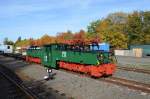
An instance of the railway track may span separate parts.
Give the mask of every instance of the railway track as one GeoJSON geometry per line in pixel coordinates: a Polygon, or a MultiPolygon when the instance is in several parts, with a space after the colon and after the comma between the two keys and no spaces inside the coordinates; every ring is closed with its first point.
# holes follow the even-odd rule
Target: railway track
{"type": "Polygon", "coordinates": [[[23,84],[26,88],[27,89],[32,91],[33,92],[31,93],[36,95],[36,99],[50,99],[48,98],[52,97],[51,93],[45,90],[44,86],[44,82],[46,81],[43,80],[38,80],[40,81],[36,81],[32,82],[34,81],[28,82],[23,83],[23,84]]]}
{"type": "Polygon", "coordinates": [[[10,71],[6,70],[7,69],[1,66],[0,67],[0,76],[2,81],[4,85],[3,87],[7,89],[8,89],[8,93],[4,95],[8,96],[9,99],[35,99],[37,98],[30,93],[32,92],[27,91],[21,84],[21,80],[16,77],[18,76],[14,76],[14,73],[12,78],[12,74],[10,71]]]}
{"type": "MultiPolygon", "coordinates": [[[[134,80],[129,80],[121,78],[113,77],[109,77],[107,78],[101,78],[96,80],[98,80],[107,82],[115,84],[120,86],[124,86],[130,88],[130,89],[139,90],[143,92],[150,93],[150,84],[145,84],[140,82],[132,81],[134,80]]],[[[150,71],[149,70],[141,69],[134,68],[124,67],[118,66],[117,69],[121,69],[124,70],[137,72],[142,73],[150,74],[150,71]]],[[[75,74],[81,76],[87,76],[90,77],[88,75],[84,75],[79,73],[74,72],[65,70],[63,69],[59,69],[62,71],[63,71],[75,74]]],[[[33,87],[31,86],[27,86],[30,90],[34,90],[34,85],[33,87]]]]}
{"type": "Polygon", "coordinates": [[[59,91],[55,90],[52,90],[46,89],[45,82],[47,81],[43,80],[31,81],[24,82],[16,75],[9,69],[2,65],[0,65],[0,76],[1,80],[3,78],[6,83],[6,79],[8,84],[7,87],[9,90],[10,88],[10,94],[6,94],[14,98],[8,98],[11,99],[66,99],[66,98],[65,94],[60,94],[59,91]]]}
{"type": "MultiPolygon", "coordinates": [[[[124,78],[112,77],[105,77],[101,78],[96,78],[96,80],[102,81],[110,83],[121,86],[125,87],[129,87],[127,88],[137,90],[147,93],[150,93],[150,84],[144,84],[146,83],[137,82],[132,80],[122,79],[124,78]]],[[[69,71],[62,69],[60,70],[66,72],[80,76],[90,77],[91,79],[91,77],[85,74],[81,74],[76,72],[69,71]]]]}
{"type": "Polygon", "coordinates": [[[143,69],[135,68],[128,67],[122,66],[117,66],[117,69],[123,70],[136,72],[141,73],[150,74],[150,70],[143,69]]]}
{"type": "Polygon", "coordinates": [[[0,84],[1,88],[0,86],[1,90],[0,93],[1,91],[0,98],[3,99],[31,99],[23,92],[15,85],[13,84],[15,83],[13,83],[0,73],[0,79],[1,77],[0,81],[1,85],[0,84]]]}
{"type": "Polygon", "coordinates": [[[54,89],[50,87],[45,86],[45,84],[43,84],[47,81],[43,80],[38,80],[36,81],[26,82],[22,83],[24,84],[25,87],[26,85],[26,88],[29,88],[27,89],[32,90],[32,93],[37,95],[38,98],[36,99],[66,99],[66,94],[65,93],[61,93],[60,95],[59,91],[54,89]]]}
{"type": "Polygon", "coordinates": [[[124,78],[112,77],[107,77],[109,78],[105,78],[99,79],[99,80],[111,83],[118,85],[127,87],[131,89],[138,90],[139,90],[146,93],[150,93],[150,84],[144,84],[146,83],[137,82],[132,80],[122,79],[124,78]]]}

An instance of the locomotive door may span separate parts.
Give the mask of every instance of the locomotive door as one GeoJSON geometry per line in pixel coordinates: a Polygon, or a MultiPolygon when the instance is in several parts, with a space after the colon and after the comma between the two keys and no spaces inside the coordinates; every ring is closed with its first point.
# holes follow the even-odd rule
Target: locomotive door
{"type": "Polygon", "coordinates": [[[51,66],[52,57],[51,56],[51,47],[49,46],[50,47],[46,47],[45,50],[44,57],[44,61],[46,65],[51,66]]]}

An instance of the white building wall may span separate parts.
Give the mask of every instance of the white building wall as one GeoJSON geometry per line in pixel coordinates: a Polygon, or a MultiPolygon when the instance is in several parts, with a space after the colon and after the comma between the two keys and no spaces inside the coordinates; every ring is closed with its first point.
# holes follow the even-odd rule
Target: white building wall
{"type": "Polygon", "coordinates": [[[115,55],[118,56],[125,56],[138,57],[142,57],[143,50],[141,49],[134,49],[132,50],[115,50],[115,55]]]}

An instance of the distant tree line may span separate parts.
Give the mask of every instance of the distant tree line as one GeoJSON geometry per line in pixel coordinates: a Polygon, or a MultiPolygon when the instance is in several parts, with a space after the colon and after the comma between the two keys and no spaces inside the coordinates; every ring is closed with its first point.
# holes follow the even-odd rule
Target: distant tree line
{"type": "Polygon", "coordinates": [[[110,43],[113,48],[118,49],[123,49],[128,47],[128,45],[135,44],[150,44],[150,11],[135,11],[132,13],[125,13],[121,12],[113,13],[109,14],[106,18],[99,19],[92,22],[87,26],[87,31],[81,30],[78,32],[74,33],[70,31],[59,33],[54,37],[46,34],[40,38],[38,39],[31,39],[33,38],[21,40],[21,37],[19,37],[17,41],[13,44],[16,46],[27,46],[32,45],[41,46],[45,44],[56,43],[78,44],[88,44],[92,42],[106,42],[110,43]]]}
{"type": "Polygon", "coordinates": [[[5,37],[3,43],[6,45],[13,45],[14,43],[14,42],[10,40],[6,37],[6,39],[5,37]]]}
{"type": "Polygon", "coordinates": [[[94,21],[88,26],[88,32],[89,36],[98,36],[101,40],[103,42],[108,42],[115,48],[125,48],[129,45],[134,44],[150,44],[150,11],[144,11],[146,12],[141,11],[141,12],[136,11],[134,12],[129,14],[121,12],[114,13],[110,14],[105,18],[100,20],[94,21]]]}

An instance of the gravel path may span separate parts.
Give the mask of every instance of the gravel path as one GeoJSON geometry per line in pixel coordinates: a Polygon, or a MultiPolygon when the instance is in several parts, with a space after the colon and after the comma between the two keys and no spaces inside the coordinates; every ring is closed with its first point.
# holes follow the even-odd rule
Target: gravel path
{"type": "MultiPolygon", "coordinates": [[[[112,84],[96,80],[97,79],[88,78],[83,76],[79,76],[61,71],[55,70],[54,69],[54,73],[56,73],[55,78],[54,80],[50,80],[46,82],[46,84],[48,87],[59,91],[60,94],[65,93],[68,97],[72,97],[75,99],[104,99],[102,98],[109,99],[150,99],[150,94],[147,94],[142,92],[129,89],[125,87],[122,87],[112,84]]],[[[22,66],[21,63],[16,63],[12,64],[12,63],[9,64],[8,58],[7,60],[7,66],[16,70],[16,72],[20,72],[25,75],[35,80],[39,80],[43,79],[43,76],[46,75],[45,69],[41,66],[36,64],[27,64],[22,66]],[[17,65],[17,69],[15,66],[12,65],[16,64],[17,65]],[[18,66],[21,65],[20,67],[18,66]]],[[[119,72],[121,76],[121,73],[124,71],[117,71],[115,75],[119,75],[119,72]]],[[[2,63],[1,60],[2,59],[0,56],[0,63],[2,63]]],[[[5,63],[4,60],[5,60],[3,57],[3,63],[5,63]]],[[[135,75],[137,75],[136,73],[135,75]]]]}
{"type": "Polygon", "coordinates": [[[138,68],[150,69],[150,57],[144,58],[128,57],[126,56],[116,56],[117,61],[119,66],[126,66],[138,68]]]}
{"type": "Polygon", "coordinates": [[[145,83],[150,84],[150,74],[139,73],[130,71],[128,71],[117,69],[117,70],[113,76],[121,78],[123,78],[136,81],[145,83]]]}
{"type": "MultiPolygon", "coordinates": [[[[132,57],[120,56],[116,56],[118,63],[119,66],[124,66],[137,68],[148,69],[150,70],[150,58],[140,58],[132,57]]],[[[117,70],[114,76],[119,77],[121,77],[127,79],[138,81],[145,83],[150,84],[150,76],[149,74],[139,73],[134,72],[130,71],[128,71],[117,69],[117,70]]]]}

